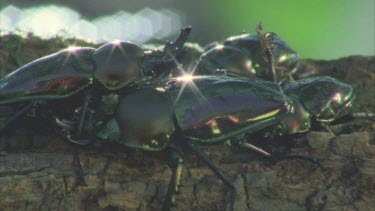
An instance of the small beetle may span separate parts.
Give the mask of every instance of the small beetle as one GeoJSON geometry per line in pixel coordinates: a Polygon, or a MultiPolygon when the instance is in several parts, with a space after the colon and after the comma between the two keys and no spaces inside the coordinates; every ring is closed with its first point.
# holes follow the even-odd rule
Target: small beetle
{"type": "Polygon", "coordinates": [[[198,70],[198,74],[211,74],[218,69],[225,69],[228,71],[238,75],[250,77],[257,77],[266,80],[270,80],[279,83],[292,81],[292,74],[296,71],[298,66],[299,66],[298,53],[292,49],[289,45],[274,33],[261,33],[262,27],[260,23],[257,27],[257,34],[245,34],[228,38],[221,44],[214,45],[201,55],[200,64],[198,70]],[[267,58],[267,48],[270,48],[275,65],[275,73],[270,73],[268,67],[270,62],[267,58]]]}
{"type": "MultiPolygon", "coordinates": [[[[180,35],[175,42],[166,44],[163,50],[145,51],[138,45],[134,43],[126,41],[121,41],[109,43],[103,45],[97,49],[84,47],[67,49],[34,61],[22,67],[7,75],[0,80],[0,105],[18,103],[29,103],[15,117],[22,115],[42,101],[50,99],[63,99],[84,92],[84,100],[79,102],[84,105],[82,109],[80,123],[78,126],[76,135],[79,137],[81,132],[83,123],[90,98],[94,95],[101,95],[100,93],[107,93],[119,91],[124,88],[130,90],[136,84],[145,80],[161,76],[169,75],[168,68],[164,68],[167,63],[171,65],[174,57],[179,54],[190,33],[191,27],[181,29],[180,35]]],[[[9,124],[17,118],[12,118],[9,124]]]]}
{"type": "MultiPolygon", "coordinates": [[[[354,99],[353,88],[348,84],[343,83],[331,77],[315,77],[298,80],[284,86],[282,90],[288,97],[292,101],[293,109],[290,113],[275,126],[261,131],[257,131],[257,134],[261,133],[261,137],[267,134],[267,136],[289,135],[305,133],[311,130],[313,122],[316,123],[323,127],[328,131],[332,132],[326,124],[330,123],[345,116],[349,115],[355,117],[357,113],[349,113],[349,109],[351,106],[354,99]]],[[[232,145],[245,144],[247,140],[251,142],[253,134],[245,134],[246,139],[232,139],[232,145]]],[[[271,154],[260,148],[249,144],[248,147],[266,156],[271,156],[271,154]]]]}

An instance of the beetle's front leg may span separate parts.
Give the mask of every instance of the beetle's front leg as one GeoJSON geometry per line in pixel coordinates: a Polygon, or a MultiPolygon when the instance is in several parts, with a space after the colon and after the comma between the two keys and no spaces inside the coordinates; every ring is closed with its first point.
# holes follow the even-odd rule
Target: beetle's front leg
{"type": "Polygon", "coordinates": [[[371,128],[374,120],[375,120],[375,113],[356,112],[354,113],[350,113],[336,119],[328,125],[325,127],[328,127],[330,131],[334,134],[339,134],[343,132],[347,133],[350,131],[356,131],[361,128],[365,128],[367,127],[371,128]]]}
{"type": "Polygon", "coordinates": [[[169,185],[167,194],[163,203],[162,210],[165,211],[169,211],[174,200],[174,194],[178,191],[178,187],[180,183],[181,174],[182,170],[182,164],[183,160],[180,152],[178,152],[176,148],[171,148],[170,153],[170,157],[172,162],[171,165],[172,173],[169,185]]]}
{"type": "Polygon", "coordinates": [[[87,138],[82,138],[82,132],[85,121],[87,119],[88,107],[90,100],[92,96],[91,92],[85,92],[84,100],[83,101],[82,106],[78,112],[79,114],[78,121],[71,121],[55,117],[55,123],[62,129],[61,132],[65,137],[68,140],[76,144],[82,145],[86,145],[92,142],[91,139],[87,138]]]}
{"type": "Polygon", "coordinates": [[[79,139],[81,135],[84,122],[86,117],[88,105],[91,98],[91,93],[86,92],[85,94],[84,101],[82,107],[80,116],[79,121],[77,126],[76,135],[78,139],[79,139]]]}
{"type": "Polygon", "coordinates": [[[28,104],[20,110],[18,111],[12,116],[8,119],[6,121],[2,128],[0,130],[0,136],[13,124],[21,117],[28,113],[31,109],[35,107],[38,103],[37,101],[34,101],[28,104]]]}

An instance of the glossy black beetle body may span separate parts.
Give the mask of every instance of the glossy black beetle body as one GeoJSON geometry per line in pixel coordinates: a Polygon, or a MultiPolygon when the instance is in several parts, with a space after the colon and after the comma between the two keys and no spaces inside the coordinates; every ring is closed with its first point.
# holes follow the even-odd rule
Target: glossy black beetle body
{"type": "MultiPolygon", "coordinates": [[[[74,96],[78,97],[78,104],[83,105],[79,117],[79,122],[76,126],[75,134],[75,138],[70,140],[76,143],[83,144],[80,139],[81,134],[89,105],[91,99],[100,97],[106,94],[119,91],[124,92],[128,92],[139,83],[155,78],[168,76],[171,69],[170,65],[174,65],[173,58],[179,54],[190,33],[190,27],[181,29],[180,35],[175,42],[166,44],[163,50],[144,51],[141,47],[134,43],[125,41],[117,41],[103,45],[97,49],[91,48],[70,48],[42,58],[30,63],[7,75],[0,80],[0,105],[15,104],[24,103],[23,107],[0,129],[0,135],[11,124],[18,118],[39,104],[47,100],[54,100],[63,99],[74,96]],[[81,97],[76,94],[81,92],[81,97]],[[121,91],[124,87],[125,91],[121,91]]],[[[76,105],[62,109],[73,114],[72,111],[76,105]]],[[[67,124],[61,122],[63,126],[67,124]]]]}
{"type": "Polygon", "coordinates": [[[291,134],[306,132],[310,130],[312,122],[328,123],[339,118],[347,113],[354,99],[353,88],[348,84],[339,81],[331,77],[316,77],[312,78],[308,78],[299,80],[286,85],[283,88],[284,93],[293,101],[294,108],[295,110],[286,118],[281,121],[281,123],[286,130],[286,133],[291,134]]]}
{"type": "MultiPolygon", "coordinates": [[[[337,118],[339,114],[349,106],[353,98],[352,87],[329,77],[310,78],[294,82],[284,87],[285,95],[275,83],[251,78],[208,76],[195,76],[187,75],[179,78],[173,78],[163,85],[144,87],[124,96],[119,96],[113,118],[106,123],[106,127],[102,130],[89,132],[100,138],[114,141],[131,148],[135,148],[147,151],[159,151],[174,146],[187,147],[194,151],[200,158],[204,159],[207,164],[224,183],[232,188],[231,208],[233,207],[235,190],[229,181],[223,175],[215,164],[211,162],[199,148],[198,144],[216,143],[242,134],[256,132],[264,128],[276,125],[283,128],[285,132],[291,134],[305,132],[309,130],[313,120],[319,121],[322,116],[330,110],[332,115],[324,115],[326,120],[337,118]],[[315,100],[320,103],[312,104],[315,100]]],[[[171,198],[178,182],[172,178],[178,174],[176,169],[182,169],[176,167],[171,179],[170,186],[173,186],[173,190],[169,191],[163,207],[168,210],[171,198]]],[[[240,146],[247,146],[242,142],[231,142],[240,146]]],[[[263,150],[257,148],[258,152],[263,150]]],[[[180,162],[176,166],[181,166],[180,162]]]]}
{"type": "MultiPolygon", "coordinates": [[[[158,151],[169,149],[175,152],[175,148],[188,148],[197,154],[231,190],[230,210],[232,211],[236,192],[232,183],[222,174],[220,170],[197,145],[202,144],[213,144],[245,133],[254,131],[277,124],[293,110],[292,103],[284,94],[279,91],[279,87],[271,82],[254,79],[212,76],[190,76],[169,79],[156,85],[142,87],[126,95],[119,95],[114,103],[116,108],[111,119],[105,123],[105,128],[98,130],[85,131],[85,133],[103,139],[117,142],[128,147],[148,151],[158,151]]],[[[172,160],[174,163],[170,187],[163,205],[163,210],[169,210],[172,197],[177,187],[179,175],[181,168],[181,155],[177,152],[172,160]]],[[[87,122],[87,125],[94,124],[98,120],[94,118],[93,122],[87,122]]]]}
{"type": "Polygon", "coordinates": [[[165,89],[143,88],[120,98],[115,117],[121,135],[120,142],[127,146],[154,151],[161,150],[170,142],[170,138],[173,133],[177,133],[201,143],[214,143],[242,133],[257,130],[276,123],[287,115],[292,108],[289,99],[275,88],[272,83],[262,83],[261,81],[227,77],[198,76],[191,78],[182,77],[169,80],[165,89]],[[194,83],[196,89],[184,83],[194,83]]]}
{"type": "Polygon", "coordinates": [[[14,103],[31,100],[46,99],[61,99],[72,95],[90,86],[93,82],[97,81],[109,90],[117,90],[131,84],[141,81],[150,76],[155,77],[159,74],[157,67],[163,63],[170,62],[170,58],[179,53],[190,32],[190,28],[185,28],[181,30],[181,36],[173,43],[168,43],[163,50],[147,51],[146,53],[141,47],[134,43],[125,41],[117,41],[103,45],[97,49],[80,47],[78,48],[70,48],[42,58],[30,63],[7,75],[0,80],[0,104],[14,103]],[[153,63],[151,65],[145,63],[153,63]]]}
{"type": "Polygon", "coordinates": [[[245,34],[228,38],[221,44],[214,45],[202,54],[200,61],[200,66],[198,69],[198,74],[211,74],[220,69],[224,69],[231,73],[242,76],[251,77],[257,77],[266,80],[275,80],[276,83],[292,80],[292,74],[296,71],[298,66],[299,66],[298,53],[292,49],[289,45],[274,33],[261,34],[261,25],[258,25],[258,34],[245,34]],[[275,71],[274,75],[269,73],[269,61],[265,53],[267,46],[272,50],[273,62],[275,66],[275,71]]]}

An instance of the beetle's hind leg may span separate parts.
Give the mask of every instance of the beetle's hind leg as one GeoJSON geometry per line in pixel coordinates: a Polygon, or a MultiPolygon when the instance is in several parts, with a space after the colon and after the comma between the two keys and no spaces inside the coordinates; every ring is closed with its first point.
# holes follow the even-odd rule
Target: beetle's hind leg
{"type": "Polygon", "coordinates": [[[196,154],[199,158],[203,160],[205,164],[209,167],[220,180],[231,189],[230,198],[229,211],[233,211],[235,199],[236,197],[236,188],[232,182],[225,176],[219,168],[208,156],[205,152],[201,150],[201,149],[195,141],[187,138],[185,138],[183,143],[187,145],[188,148],[196,154]]]}
{"type": "Polygon", "coordinates": [[[305,161],[317,166],[318,167],[322,169],[323,169],[322,163],[322,159],[314,157],[310,157],[301,155],[274,155],[270,157],[266,157],[265,159],[271,162],[277,163],[278,162],[286,160],[300,160],[305,161]]]}
{"type": "Polygon", "coordinates": [[[77,169],[75,169],[77,176],[78,174],[78,179],[77,184],[78,186],[82,185],[85,186],[86,184],[84,176],[85,176],[81,162],[79,154],[79,148],[78,150],[77,146],[71,146],[73,157],[73,166],[77,169]]]}
{"type": "Polygon", "coordinates": [[[272,154],[263,149],[252,144],[248,143],[242,139],[234,138],[231,142],[233,145],[241,148],[254,151],[263,156],[265,160],[272,162],[279,162],[285,160],[301,160],[309,162],[322,168],[321,164],[321,160],[319,158],[303,156],[301,155],[288,155],[272,154]]]}
{"type": "Polygon", "coordinates": [[[182,164],[183,160],[180,152],[178,152],[176,148],[171,148],[170,152],[171,164],[172,173],[168,189],[167,194],[163,203],[162,210],[165,211],[169,211],[171,208],[173,202],[174,204],[174,194],[178,191],[178,187],[180,183],[181,174],[182,170],[182,164]]]}

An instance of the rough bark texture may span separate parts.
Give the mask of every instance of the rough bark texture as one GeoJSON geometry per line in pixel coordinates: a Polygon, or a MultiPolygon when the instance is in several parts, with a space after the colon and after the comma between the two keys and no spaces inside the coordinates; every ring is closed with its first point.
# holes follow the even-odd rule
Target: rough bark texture
{"type": "MultiPolygon", "coordinates": [[[[91,146],[79,148],[80,159],[83,169],[85,183],[80,182],[79,171],[74,158],[72,145],[49,129],[47,125],[31,120],[20,123],[1,138],[0,147],[0,210],[160,210],[167,188],[171,173],[164,153],[146,153],[130,150],[116,144],[97,141],[91,146]]],[[[364,121],[341,132],[336,136],[324,131],[312,131],[300,137],[291,137],[298,145],[291,149],[289,153],[322,158],[322,169],[308,162],[297,160],[288,160],[272,163],[263,160],[252,153],[235,151],[225,144],[202,147],[233,182],[237,188],[236,210],[373,210],[375,206],[375,157],[374,122],[364,121]]],[[[357,100],[354,104],[353,111],[375,112],[374,92],[375,57],[354,56],[332,61],[318,61],[304,60],[296,77],[309,77],[315,75],[330,75],[353,85],[357,95],[357,100]]],[[[229,199],[228,190],[200,160],[187,153],[184,157],[184,166],[179,194],[175,198],[175,210],[226,210],[229,199]]],[[[0,63],[2,75],[20,65],[61,48],[64,44],[53,44],[56,40],[49,42],[35,39],[11,41],[3,39],[0,45],[0,63]]],[[[273,139],[269,144],[279,142],[273,139]]]]}

